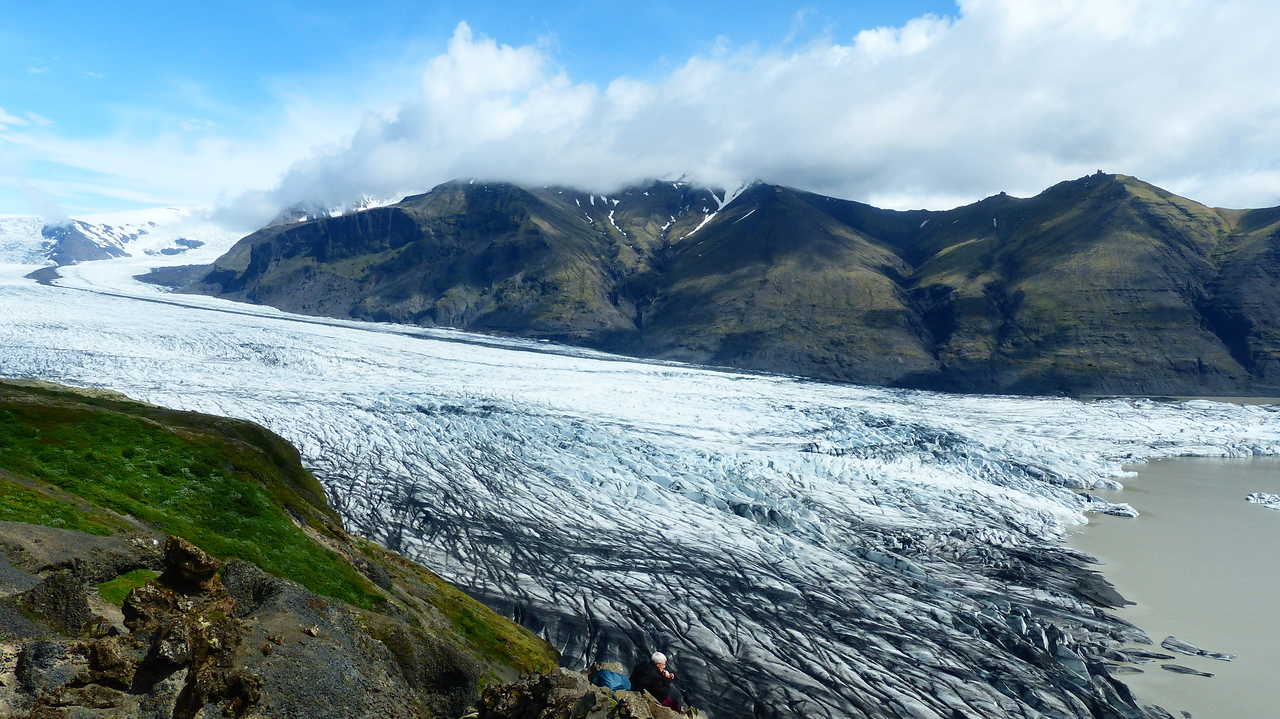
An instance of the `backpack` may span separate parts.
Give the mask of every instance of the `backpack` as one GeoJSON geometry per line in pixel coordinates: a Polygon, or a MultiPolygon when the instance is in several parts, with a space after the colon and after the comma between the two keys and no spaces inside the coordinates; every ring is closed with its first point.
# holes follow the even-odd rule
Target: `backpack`
{"type": "Polygon", "coordinates": [[[593,683],[598,686],[604,687],[616,691],[620,690],[627,691],[631,690],[631,684],[628,678],[616,672],[608,670],[600,670],[593,678],[593,683]]]}

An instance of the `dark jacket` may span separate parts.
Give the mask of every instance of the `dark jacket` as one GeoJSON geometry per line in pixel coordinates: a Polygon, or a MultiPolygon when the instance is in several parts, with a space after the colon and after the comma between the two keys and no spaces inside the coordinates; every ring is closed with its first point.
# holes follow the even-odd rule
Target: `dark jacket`
{"type": "Polygon", "coordinates": [[[636,665],[631,674],[630,679],[634,691],[647,691],[660,702],[668,697],[673,680],[662,675],[652,660],[646,660],[636,665]]]}

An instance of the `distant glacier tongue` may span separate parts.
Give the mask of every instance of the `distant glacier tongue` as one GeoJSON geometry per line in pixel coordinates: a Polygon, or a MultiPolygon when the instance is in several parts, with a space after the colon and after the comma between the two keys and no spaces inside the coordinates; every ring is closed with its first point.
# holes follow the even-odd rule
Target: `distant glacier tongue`
{"type": "Polygon", "coordinates": [[[1122,685],[1109,678],[1099,659],[1121,639],[1141,632],[1095,612],[1083,598],[1106,596],[1059,537],[1091,504],[1085,491],[1119,475],[1121,464],[1174,455],[1280,453],[1280,409],[1211,403],[956,396],[834,385],[625,360],[589,352],[447,332],[300,318],[212,299],[149,295],[134,298],[81,289],[39,286],[10,277],[0,279],[0,374],[116,389],[144,401],[256,420],[296,443],[352,529],[411,556],[546,635],[572,666],[597,658],[625,659],[656,648],[669,653],[691,699],[720,717],[1144,716],[1122,685]]]}

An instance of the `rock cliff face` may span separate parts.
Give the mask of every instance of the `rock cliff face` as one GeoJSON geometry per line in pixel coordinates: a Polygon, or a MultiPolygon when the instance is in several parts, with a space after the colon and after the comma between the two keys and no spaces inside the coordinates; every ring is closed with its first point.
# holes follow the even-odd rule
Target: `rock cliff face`
{"type": "Polygon", "coordinates": [[[730,193],[659,181],[605,197],[564,189],[454,182],[385,207],[338,217],[268,227],[245,238],[213,266],[186,274],[186,289],[314,314],[454,327],[546,338],[631,354],[774,371],[842,381],[966,391],[1177,394],[1272,393],[1280,389],[1280,210],[1214,210],[1127,176],[1096,174],[1056,185],[1030,199],[996,196],[955,210],[898,212],[761,183],[730,193]]]}
{"type": "Polygon", "coordinates": [[[0,556],[0,715],[8,717],[457,717],[474,704],[483,685],[556,666],[554,650],[413,563],[345,533],[288,444],[256,425],[46,387],[0,383],[0,518],[0,556]],[[71,434],[89,437],[88,451],[67,439],[71,434]],[[271,573],[240,556],[256,557],[271,573]],[[196,543],[225,554],[216,558],[196,543]],[[163,481],[147,483],[153,471],[163,481]]]}

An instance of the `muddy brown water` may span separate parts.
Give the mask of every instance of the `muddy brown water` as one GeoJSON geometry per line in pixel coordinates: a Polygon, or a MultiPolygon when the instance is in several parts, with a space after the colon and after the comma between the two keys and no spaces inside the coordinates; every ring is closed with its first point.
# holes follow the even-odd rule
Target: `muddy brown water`
{"type": "Polygon", "coordinates": [[[1136,519],[1091,515],[1090,524],[1073,531],[1070,544],[1103,560],[1100,570],[1134,606],[1113,612],[1145,630],[1155,644],[1147,649],[1175,655],[1177,659],[1140,665],[1144,674],[1121,676],[1145,702],[1158,704],[1174,712],[1189,710],[1196,719],[1257,719],[1280,716],[1276,688],[1280,683],[1280,512],[1244,500],[1251,491],[1280,493],[1280,456],[1242,459],[1179,458],[1126,468],[1138,475],[1122,479],[1124,491],[1098,493],[1113,501],[1130,502],[1142,515],[1136,519]],[[1237,654],[1232,663],[1168,652],[1157,645],[1170,634],[1209,651],[1237,654]],[[1217,675],[1211,678],[1175,674],[1160,668],[1160,663],[1175,663],[1217,675]]]}

